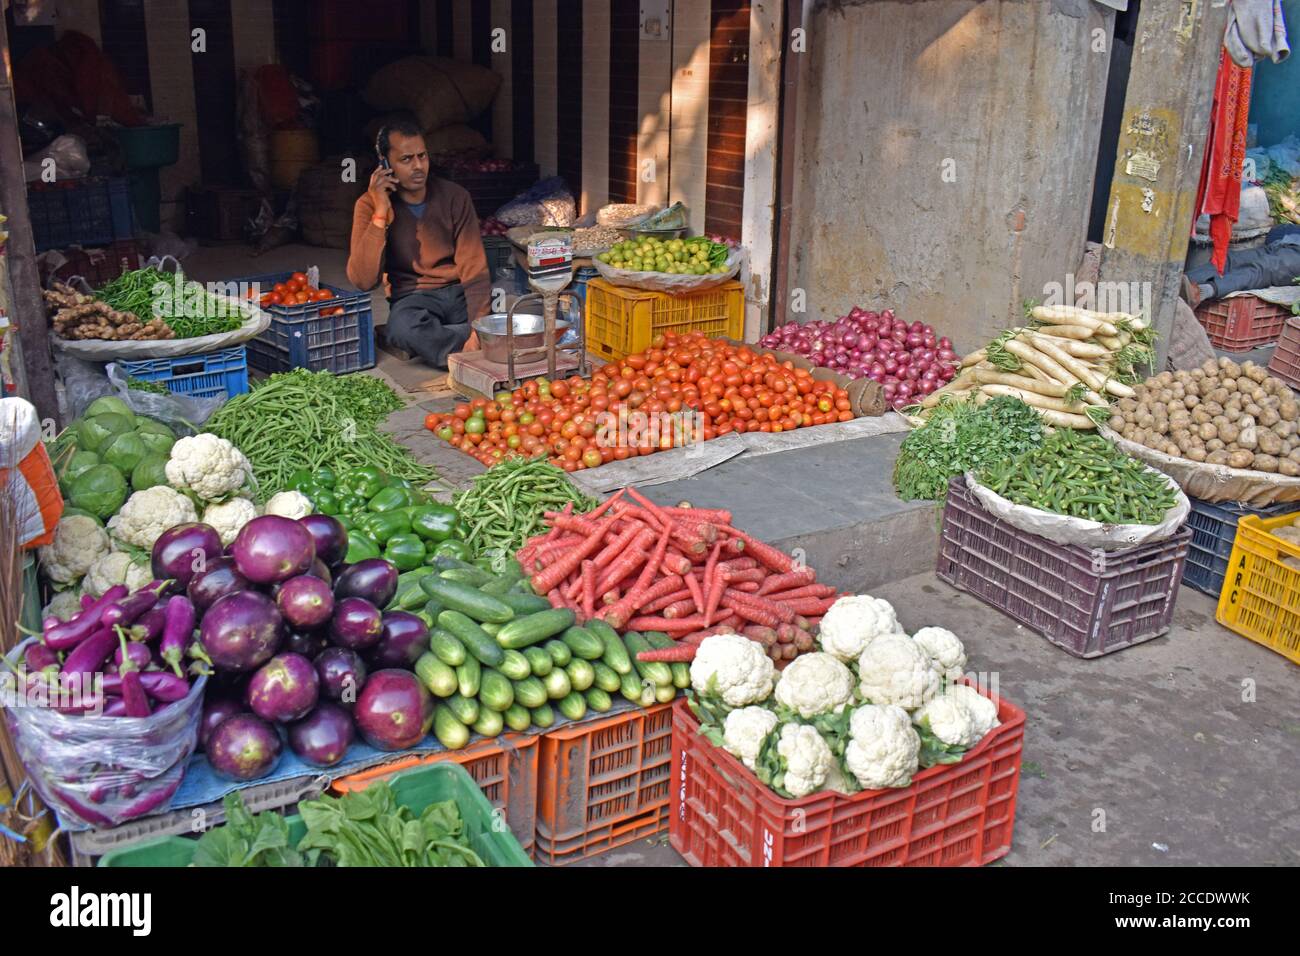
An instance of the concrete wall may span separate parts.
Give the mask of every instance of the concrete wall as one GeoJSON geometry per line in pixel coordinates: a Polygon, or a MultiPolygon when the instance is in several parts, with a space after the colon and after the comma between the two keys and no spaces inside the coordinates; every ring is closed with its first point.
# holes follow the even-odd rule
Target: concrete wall
{"type": "MultiPolygon", "coordinates": [[[[1250,122],[1258,125],[1258,146],[1271,146],[1293,134],[1300,136],[1300,53],[1294,53],[1278,65],[1268,60],[1259,61],[1254,69],[1250,122]]],[[[1292,46],[1300,48],[1300,0],[1283,0],[1282,6],[1292,46]]]]}
{"type": "Polygon", "coordinates": [[[835,317],[854,305],[896,308],[902,317],[931,322],[953,338],[960,351],[979,347],[1019,314],[1024,298],[1042,298],[1045,282],[1061,282],[1078,265],[1086,235],[1114,12],[1088,0],[924,0],[858,3],[832,0],[811,5],[799,108],[801,126],[791,242],[792,303],[801,290],[808,306],[800,321],[835,317]]]}

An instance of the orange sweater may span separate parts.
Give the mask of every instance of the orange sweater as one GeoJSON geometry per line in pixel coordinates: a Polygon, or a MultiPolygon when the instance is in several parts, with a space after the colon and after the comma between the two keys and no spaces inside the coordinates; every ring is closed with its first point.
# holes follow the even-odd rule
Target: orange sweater
{"type": "Polygon", "coordinates": [[[455,184],[432,175],[427,182],[425,215],[418,222],[408,207],[395,194],[392,201],[394,215],[387,232],[370,222],[376,211],[368,192],[356,201],[347,271],[348,278],[357,288],[368,292],[384,280],[388,297],[399,297],[413,291],[441,288],[459,282],[463,285],[470,322],[489,312],[490,280],[479,224],[468,191],[455,184]]]}

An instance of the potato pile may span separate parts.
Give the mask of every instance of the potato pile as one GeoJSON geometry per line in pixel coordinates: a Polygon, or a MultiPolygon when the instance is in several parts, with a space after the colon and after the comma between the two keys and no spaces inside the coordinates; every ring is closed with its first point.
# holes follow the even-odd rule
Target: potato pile
{"type": "MultiPolygon", "coordinates": [[[[1300,547],[1300,518],[1296,518],[1291,524],[1273,529],[1270,533],[1294,546],[1300,547]]],[[[1279,554],[1279,560],[1286,566],[1295,570],[1300,570],[1300,558],[1279,554]]]]}
{"type": "Polygon", "coordinates": [[[1291,476],[1300,476],[1300,409],[1288,385],[1268,375],[1265,368],[1248,361],[1241,365],[1225,357],[1188,371],[1162,372],[1136,388],[1134,397],[1120,399],[1108,425],[1127,439],[1163,453],[1192,461],[1291,476]]]}
{"type": "Polygon", "coordinates": [[[52,311],[51,324],[56,334],[63,339],[83,340],[90,339],[115,340],[156,340],[173,338],[175,333],[164,321],[157,317],[146,323],[132,312],[118,311],[99,299],[79,292],[67,285],[55,282],[51,290],[45,290],[43,294],[46,305],[52,311]]]}

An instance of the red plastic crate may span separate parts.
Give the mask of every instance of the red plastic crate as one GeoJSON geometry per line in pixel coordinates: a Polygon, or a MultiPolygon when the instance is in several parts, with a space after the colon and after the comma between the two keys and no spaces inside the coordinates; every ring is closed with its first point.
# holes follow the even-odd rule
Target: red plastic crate
{"type": "Polygon", "coordinates": [[[998,699],[1000,724],[958,763],[920,770],[907,788],[866,791],[849,795],[827,790],[797,799],[784,799],[763,785],[739,760],[698,734],[698,722],[683,699],[673,709],[674,790],[669,842],[692,866],[773,867],[941,866],[981,866],[1005,856],[1011,848],[1026,715],[1005,699],[998,699]]]}
{"type": "Polygon", "coordinates": [[[506,733],[496,738],[479,740],[461,750],[401,758],[334,780],[329,787],[333,793],[340,794],[362,789],[377,781],[386,779],[411,768],[447,761],[458,763],[466,769],[496,812],[502,813],[521,846],[530,854],[535,830],[539,744],[540,736],[506,733]]]}
{"type": "Polygon", "coordinates": [[[1195,311],[1198,319],[1205,328],[1211,342],[1215,347],[1229,351],[1247,351],[1276,341],[1281,334],[1287,317],[1291,314],[1288,308],[1265,301],[1253,295],[1248,294],[1203,302],[1195,311]]]}
{"type": "Polygon", "coordinates": [[[1128,549],[1105,552],[1061,545],[1013,527],[987,513],[959,476],[951,479],[945,505],[936,573],[939,578],[961,590],[967,590],[1000,611],[1046,637],[1051,643],[1078,657],[1094,658],[1158,637],[1168,631],[1193,531],[1186,525],[1169,539],[1128,549]]]}
{"type": "Polygon", "coordinates": [[[1292,317],[1287,319],[1267,367],[1269,373],[1285,382],[1293,388],[1300,389],[1300,319],[1292,317]]]}
{"type": "Polygon", "coordinates": [[[671,786],[672,705],[665,703],[554,729],[540,737],[535,858],[550,865],[566,865],[666,830],[671,786]]]}

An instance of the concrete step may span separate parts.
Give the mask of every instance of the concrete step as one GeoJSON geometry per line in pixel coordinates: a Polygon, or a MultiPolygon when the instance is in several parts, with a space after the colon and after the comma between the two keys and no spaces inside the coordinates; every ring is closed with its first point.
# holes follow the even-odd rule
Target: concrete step
{"type": "Polygon", "coordinates": [[[934,569],[938,547],[939,507],[936,502],[902,502],[893,491],[891,477],[902,434],[887,434],[750,457],[741,455],[692,478],[645,487],[643,493],[658,504],[673,505],[685,500],[698,507],[731,509],[737,528],[787,552],[802,549],[805,563],[818,571],[819,580],[845,590],[868,591],[875,586],[934,569]]]}

